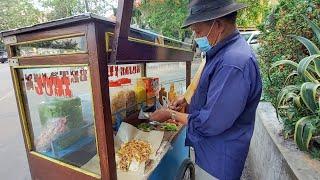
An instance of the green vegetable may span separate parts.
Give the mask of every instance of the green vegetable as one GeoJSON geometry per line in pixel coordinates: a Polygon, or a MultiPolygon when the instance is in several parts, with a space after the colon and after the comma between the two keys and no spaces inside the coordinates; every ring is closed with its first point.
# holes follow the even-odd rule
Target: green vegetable
{"type": "Polygon", "coordinates": [[[167,131],[177,131],[178,129],[176,125],[177,124],[171,123],[164,123],[163,125],[162,123],[161,129],[167,131]]]}
{"type": "Polygon", "coordinates": [[[67,125],[69,129],[79,128],[85,125],[85,123],[83,120],[81,101],[82,100],[78,97],[75,97],[71,98],[55,98],[45,102],[40,103],[39,108],[39,113],[41,125],[44,126],[46,125],[48,120],[54,118],[66,117],[67,119],[67,125]]]}
{"type": "Polygon", "coordinates": [[[149,131],[154,130],[154,127],[151,125],[147,123],[142,123],[138,125],[138,129],[139,129],[146,132],[151,132],[149,131]]]}
{"type": "Polygon", "coordinates": [[[70,133],[63,138],[59,138],[59,140],[55,141],[55,150],[59,151],[75,143],[83,137],[87,136],[87,132],[80,128],[84,126],[87,123],[83,120],[81,100],[79,97],[74,97],[72,98],[54,98],[45,102],[39,103],[39,109],[40,123],[44,128],[50,119],[57,118],[66,117],[67,121],[67,128],[74,133],[70,133]]]}

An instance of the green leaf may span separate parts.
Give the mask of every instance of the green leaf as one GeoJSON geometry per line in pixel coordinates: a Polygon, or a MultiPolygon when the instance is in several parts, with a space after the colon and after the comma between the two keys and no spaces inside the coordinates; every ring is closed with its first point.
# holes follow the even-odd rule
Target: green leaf
{"type": "Polygon", "coordinates": [[[294,70],[293,72],[292,72],[287,76],[284,84],[288,84],[288,81],[292,78],[296,76],[298,76],[298,72],[294,70]]]}
{"type": "Polygon", "coordinates": [[[284,101],[289,102],[291,100],[293,101],[294,105],[298,108],[302,108],[301,102],[300,100],[300,96],[298,94],[291,92],[287,94],[284,100],[284,101]]]}
{"type": "MultiPolygon", "coordinates": [[[[278,104],[278,105],[276,109],[278,117],[279,119],[279,115],[278,113],[280,109],[285,109],[288,114],[290,110],[290,109],[294,109],[292,105],[288,104],[291,102],[293,103],[294,107],[300,109],[301,108],[302,108],[301,102],[300,100],[300,96],[294,92],[298,91],[296,90],[298,89],[291,89],[294,91],[281,91],[284,93],[280,95],[282,96],[277,98],[279,99],[278,104]]],[[[292,116],[291,118],[288,119],[292,119],[292,116]]]]}
{"type": "Polygon", "coordinates": [[[318,100],[316,97],[317,89],[319,88],[320,84],[318,83],[307,82],[301,85],[300,95],[304,103],[308,108],[310,110],[314,113],[316,113],[319,107],[318,100]]]}
{"type": "Polygon", "coordinates": [[[291,35],[289,35],[289,36],[294,38],[301,42],[308,50],[310,55],[319,54],[320,54],[320,50],[318,48],[313,42],[308,39],[301,36],[291,35]]]}
{"type": "Polygon", "coordinates": [[[298,97],[294,98],[294,102],[297,108],[301,109],[302,107],[301,101],[301,97],[300,96],[296,96],[298,97]]]}
{"type": "MultiPolygon", "coordinates": [[[[300,87],[296,85],[291,85],[284,87],[278,95],[277,97],[277,101],[281,103],[286,95],[289,93],[299,92],[300,91],[300,87]]],[[[281,104],[278,104],[278,108],[280,105],[281,104]]]]}
{"type": "MultiPolygon", "coordinates": [[[[296,36],[291,36],[294,37],[297,39],[306,46],[308,50],[310,55],[313,55],[320,54],[320,50],[319,49],[314,43],[307,39],[302,37],[296,36]]],[[[306,20],[313,31],[319,42],[320,42],[320,30],[319,26],[310,20],[305,16],[303,16],[305,20],[306,20]]],[[[315,65],[318,76],[320,76],[320,61],[318,60],[319,61],[315,61],[315,65]]]]}
{"type": "Polygon", "coordinates": [[[300,150],[305,151],[307,151],[309,148],[309,144],[315,129],[315,127],[313,124],[314,122],[319,121],[319,117],[315,116],[307,116],[302,118],[296,123],[295,128],[294,139],[296,143],[300,150]]]}
{"type": "Polygon", "coordinates": [[[282,60],[278,61],[272,64],[270,69],[268,70],[270,71],[274,68],[280,65],[291,65],[297,68],[298,67],[298,63],[295,62],[290,60],[282,60]]]}
{"type": "Polygon", "coordinates": [[[278,118],[279,116],[279,109],[285,105],[284,102],[286,102],[286,98],[288,95],[288,93],[290,98],[290,95],[291,94],[292,97],[293,95],[291,93],[299,92],[300,91],[300,87],[296,85],[291,85],[284,87],[278,95],[277,98],[277,105],[276,109],[278,118]]]}
{"type": "MultiPolygon", "coordinates": [[[[316,54],[318,55],[312,55],[304,58],[299,62],[297,70],[299,75],[300,75],[306,78],[310,81],[317,83],[319,83],[319,81],[307,70],[311,70],[307,67],[309,67],[311,62],[315,60],[316,58],[320,57],[320,54],[316,54]]],[[[318,75],[319,77],[320,75],[320,71],[319,74],[317,69],[316,71],[318,75]]]]}
{"type": "Polygon", "coordinates": [[[270,76],[272,69],[273,69],[278,66],[283,65],[290,65],[296,68],[298,67],[298,63],[295,62],[290,60],[282,60],[278,61],[272,64],[268,72],[268,78],[270,82],[272,82],[270,76]]]}
{"type": "Polygon", "coordinates": [[[319,42],[320,44],[320,29],[318,25],[305,16],[303,16],[305,20],[306,20],[313,31],[319,42]]]}

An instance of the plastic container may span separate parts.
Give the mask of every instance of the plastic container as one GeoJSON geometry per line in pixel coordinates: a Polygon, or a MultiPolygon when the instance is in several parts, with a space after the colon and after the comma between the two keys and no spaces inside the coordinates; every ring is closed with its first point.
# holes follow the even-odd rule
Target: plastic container
{"type": "Polygon", "coordinates": [[[144,103],[145,101],[146,103],[146,96],[147,98],[146,91],[146,87],[144,81],[142,79],[138,79],[136,83],[136,85],[134,89],[136,95],[136,99],[138,104],[138,108],[142,106],[140,105],[144,103]]]}
{"type": "Polygon", "coordinates": [[[123,91],[125,92],[124,98],[126,103],[126,115],[127,117],[136,112],[137,108],[137,105],[136,94],[131,84],[132,83],[127,83],[129,84],[125,84],[121,87],[123,87],[123,91]]]}
{"type": "Polygon", "coordinates": [[[163,105],[163,101],[162,97],[167,97],[168,95],[168,94],[164,87],[161,85],[161,88],[159,92],[159,100],[161,105],[163,105]]]}
{"type": "Polygon", "coordinates": [[[153,106],[155,105],[155,101],[158,96],[159,98],[159,78],[145,77],[143,78],[141,78],[145,84],[146,88],[146,103],[148,107],[153,106]]]}
{"type": "Polygon", "coordinates": [[[116,122],[116,113],[118,112],[121,114],[118,114],[124,117],[126,114],[125,107],[126,109],[126,102],[124,98],[125,94],[125,91],[124,91],[122,86],[121,85],[118,81],[115,81],[111,83],[109,81],[109,86],[110,102],[112,118],[112,124],[114,125],[116,122]],[[120,112],[118,111],[123,110],[120,112]]]}
{"type": "Polygon", "coordinates": [[[170,90],[168,94],[168,98],[169,102],[172,102],[176,99],[177,95],[175,91],[175,87],[174,83],[171,83],[170,86],[170,90]]]}

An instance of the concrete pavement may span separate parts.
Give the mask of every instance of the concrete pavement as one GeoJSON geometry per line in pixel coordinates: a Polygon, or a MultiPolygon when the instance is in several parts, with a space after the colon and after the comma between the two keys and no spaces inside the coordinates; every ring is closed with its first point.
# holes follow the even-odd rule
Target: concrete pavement
{"type": "Polygon", "coordinates": [[[0,135],[0,179],[7,180],[27,180],[31,179],[29,171],[29,167],[27,161],[23,140],[15,98],[14,93],[12,86],[11,76],[8,64],[0,64],[0,135]]]}

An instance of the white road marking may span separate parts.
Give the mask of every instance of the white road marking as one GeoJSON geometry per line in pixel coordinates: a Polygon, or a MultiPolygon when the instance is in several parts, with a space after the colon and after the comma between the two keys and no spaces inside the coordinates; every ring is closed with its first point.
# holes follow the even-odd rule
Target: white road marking
{"type": "Polygon", "coordinates": [[[2,97],[1,96],[0,101],[4,100],[5,99],[11,95],[13,94],[13,90],[10,91],[2,97]]]}

